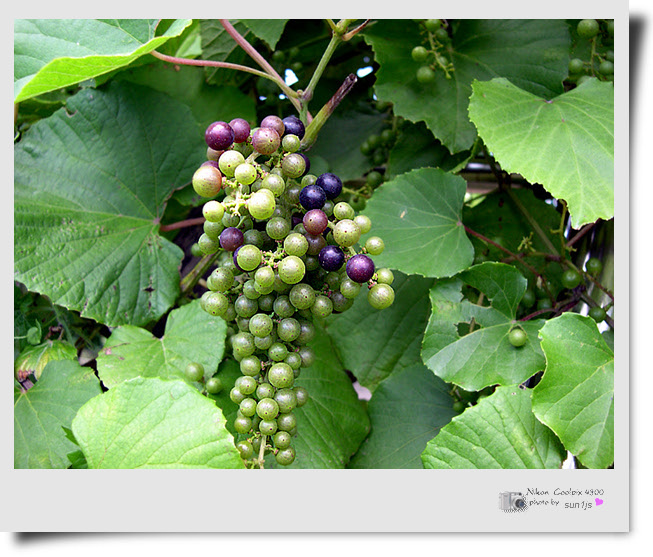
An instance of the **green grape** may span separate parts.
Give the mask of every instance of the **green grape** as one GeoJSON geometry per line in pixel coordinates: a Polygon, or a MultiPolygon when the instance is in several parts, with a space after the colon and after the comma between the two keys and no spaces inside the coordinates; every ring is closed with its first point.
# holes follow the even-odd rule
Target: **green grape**
{"type": "Polygon", "coordinates": [[[250,271],[256,269],[261,264],[262,258],[262,254],[260,249],[253,245],[243,245],[238,250],[236,258],[239,267],[245,271],[250,271]]]}
{"type": "Polygon", "coordinates": [[[256,393],[256,397],[261,400],[268,398],[273,399],[277,390],[273,386],[268,383],[261,383],[257,388],[256,393]]]}
{"type": "Polygon", "coordinates": [[[205,384],[205,388],[208,393],[213,394],[217,394],[223,390],[223,386],[222,382],[219,378],[214,376],[208,379],[205,384]]]}
{"type": "Polygon", "coordinates": [[[338,220],[353,219],[355,216],[355,212],[353,208],[348,203],[344,202],[338,202],[334,207],[333,212],[333,216],[338,220]]]}
{"type": "Polygon", "coordinates": [[[598,34],[599,30],[599,25],[596,19],[583,19],[578,23],[577,28],[577,32],[579,36],[585,38],[589,39],[594,37],[598,34]]]}
{"type": "Polygon", "coordinates": [[[570,60],[568,68],[570,74],[578,74],[584,71],[585,67],[585,66],[584,62],[580,59],[576,58],[570,60]]]}
{"type": "Polygon", "coordinates": [[[290,285],[294,285],[298,283],[303,279],[306,272],[306,268],[304,262],[299,257],[290,255],[286,257],[279,262],[278,269],[279,276],[283,282],[290,285]]]}
{"type": "Polygon", "coordinates": [[[355,221],[348,219],[343,219],[336,224],[333,230],[333,235],[336,242],[341,246],[346,247],[350,247],[356,244],[360,238],[361,234],[361,231],[355,221]]]}
{"type": "Polygon", "coordinates": [[[251,317],[249,321],[249,329],[250,333],[256,337],[264,337],[269,335],[272,331],[274,327],[274,324],[271,318],[267,315],[262,313],[258,313],[251,317]]]}
{"type": "Polygon", "coordinates": [[[528,339],[527,334],[522,328],[517,327],[510,330],[509,335],[509,342],[515,347],[521,347],[526,344],[528,339]]]}
{"type": "Polygon", "coordinates": [[[268,189],[262,189],[254,193],[253,193],[247,202],[247,208],[253,218],[260,220],[264,220],[271,217],[275,209],[276,205],[274,193],[268,189]]]}
{"type": "Polygon", "coordinates": [[[287,448],[279,451],[275,456],[276,461],[278,464],[286,466],[291,464],[294,462],[296,455],[295,450],[290,446],[287,448]]]}
{"type": "Polygon", "coordinates": [[[275,400],[278,404],[280,413],[288,413],[297,407],[297,397],[295,391],[290,388],[280,388],[276,393],[274,397],[275,400]]]}
{"type": "Polygon", "coordinates": [[[237,433],[246,434],[250,432],[252,428],[252,422],[251,418],[241,415],[237,416],[234,422],[234,428],[237,433]]]}
{"type": "Polygon", "coordinates": [[[535,304],[536,298],[534,291],[528,287],[524,293],[520,302],[524,308],[529,308],[535,304]]]}
{"type": "Polygon", "coordinates": [[[588,259],[585,265],[585,270],[591,275],[596,277],[600,274],[603,268],[602,262],[597,258],[592,258],[588,259]]]}
{"type": "Polygon", "coordinates": [[[237,451],[238,450],[241,457],[244,460],[250,459],[254,455],[254,450],[252,444],[248,441],[244,440],[240,441],[236,444],[237,451]]]}
{"type": "Polygon", "coordinates": [[[204,232],[199,238],[197,243],[201,252],[205,255],[209,255],[217,253],[220,248],[219,242],[215,240],[210,237],[204,232]]]}
{"type": "Polygon", "coordinates": [[[373,237],[368,238],[365,244],[365,249],[369,255],[380,255],[384,251],[385,245],[382,239],[376,236],[371,236],[373,237]]]}
{"type": "Polygon", "coordinates": [[[298,353],[294,352],[290,352],[283,361],[289,365],[290,365],[293,370],[298,370],[301,366],[302,362],[301,357],[298,353]]]}
{"type": "Polygon", "coordinates": [[[277,240],[282,240],[287,237],[291,229],[291,225],[290,220],[280,217],[273,217],[266,223],[266,232],[272,239],[277,240]]]}
{"type": "Polygon", "coordinates": [[[294,380],[294,373],[292,368],[287,364],[281,361],[278,361],[269,368],[267,378],[271,385],[279,389],[283,389],[292,387],[294,380]]]}
{"type": "Polygon", "coordinates": [[[581,282],[582,278],[580,274],[576,270],[572,269],[568,269],[563,272],[563,274],[561,278],[561,282],[564,287],[568,289],[573,289],[577,287],[581,282]]]}
{"type": "Polygon", "coordinates": [[[414,61],[419,62],[425,62],[429,55],[429,51],[423,46],[419,45],[414,47],[411,52],[411,56],[414,61]]]}
{"type": "Polygon", "coordinates": [[[614,66],[613,62],[606,60],[602,62],[601,63],[598,71],[603,75],[609,76],[614,74],[614,66]]]}
{"type": "Polygon", "coordinates": [[[204,204],[202,211],[203,215],[207,221],[211,222],[220,223],[224,214],[224,206],[219,202],[215,200],[211,200],[204,204]]]}
{"type": "Polygon", "coordinates": [[[606,311],[601,307],[595,306],[589,309],[589,316],[593,319],[598,323],[604,321],[607,315],[606,311]]]}
{"type": "Polygon", "coordinates": [[[307,390],[303,387],[298,386],[293,389],[295,393],[297,400],[297,406],[300,407],[304,406],[309,399],[309,395],[307,390]]]}
{"type": "Polygon", "coordinates": [[[268,350],[268,356],[270,360],[277,362],[281,362],[285,359],[288,354],[288,348],[283,343],[279,342],[274,342],[268,350]]]}
{"type": "Polygon", "coordinates": [[[281,450],[287,449],[291,444],[292,439],[290,435],[287,431],[278,431],[274,436],[273,440],[275,447],[281,450]]]}
{"type": "Polygon", "coordinates": [[[262,398],[257,405],[257,415],[263,420],[272,420],[276,418],[279,412],[279,407],[277,402],[272,398],[262,398]]]}
{"type": "Polygon", "coordinates": [[[195,362],[191,362],[186,366],[185,370],[185,374],[187,378],[191,381],[196,382],[202,381],[204,377],[204,368],[201,363],[195,362]]]}
{"type": "Polygon", "coordinates": [[[240,370],[242,374],[246,376],[250,376],[254,377],[260,373],[262,368],[260,359],[256,355],[251,355],[245,357],[241,359],[240,363],[240,370]]]}
{"type": "Polygon", "coordinates": [[[261,433],[265,435],[272,435],[276,432],[278,428],[276,420],[263,420],[259,423],[258,428],[261,433]]]}
{"type": "Polygon", "coordinates": [[[244,185],[250,185],[256,180],[257,176],[257,172],[255,167],[251,163],[244,162],[237,166],[234,172],[234,176],[236,180],[240,183],[244,185]]]}
{"type": "Polygon", "coordinates": [[[222,176],[219,170],[213,166],[207,166],[200,166],[195,172],[192,178],[192,186],[197,194],[203,197],[213,197],[218,194],[222,186],[222,176]]]}
{"type": "Polygon", "coordinates": [[[311,286],[305,283],[298,283],[291,288],[289,295],[289,299],[291,303],[295,308],[300,310],[305,309],[309,309],[315,301],[316,296],[315,292],[311,286]]]}
{"type": "Polygon", "coordinates": [[[374,309],[381,310],[389,307],[394,303],[395,295],[394,289],[390,285],[382,283],[378,283],[371,288],[368,292],[368,302],[374,309]]]}
{"type": "Polygon", "coordinates": [[[299,336],[301,332],[301,327],[300,323],[296,319],[289,317],[290,318],[285,318],[280,321],[277,326],[277,335],[282,341],[290,343],[296,340],[299,336]]]}
{"type": "Polygon", "coordinates": [[[377,277],[377,282],[385,284],[390,285],[394,282],[394,275],[390,269],[386,268],[381,268],[376,271],[377,277]]]}
{"type": "Polygon", "coordinates": [[[288,432],[293,430],[297,425],[297,417],[291,412],[286,413],[280,413],[277,417],[277,425],[279,430],[288,432]]]}
{"type": "Polygon", "coordinates": [[[340,287],[340,291],[346,298],[351,299],[355,299],[358,295],[361,288],[361,284],[356,282],[352,280],[348,277],[344,277],[341,282],[340,287]]]}
{"type": "Polygon", "coordinates": [[[249,397],[244,399],[240,402],[239,409],[243,416],[251,418],[256,414],[257,402],[255,399],[249,397]]]}
{"type": "Polygon", "coordinates": [[[301,145],[301,140],[297,135],[293,134],[286,134],[282,139],[282,147],[284,151],[291,153],[295,153],[300,149],[301,145]]]}
{"type": "Polygon", "coordinates": [[[354,222],[358,227],[361,234],[367,234],[371,229],[372,224],[371,220],[368,216],[364,215],[358,215],[354,218],[354,222]]]}
{"type": "Polygon", "coordinates": [[[260,285],[264,287],[272,287],[274,284],[274,271],[271,267],[267,266],[263,266],[256,270],[254,275],[254,279],[255,283],[260,285]]]}
{"type": "Polygon", "coordinates": [[[245,158],[242,153],[234,150],[228,150],[220,155],[218,162],[221,173],[229,178],[234,178],[236,168],[241,164],[245,162],[245,158]]]}
{"type": "Polygon", "coordinates": [[[220,317],[225,315],[229,304],[227,299],[221,292],[206,291],[200,299],[200,307],[205,311],[211,315],[220,317]]]}
{"type": "Polygon", "coordinates": [[[431,32],[435,32],[441,28],[442,24],[441,20],[439,19],[426,19],[423,23],[427,30],[431,32]]]}
{"type": "Polygon", "coordinates": [[[436,79],[436,75],[433,69],[428,66],[421,66],[416,73],[416,77],[419,82],[423,84],[431,83],[436,79]]]}
{"type": "Polygon", "coordinates": [[[325,318],[333,312],[333,302],[327,296],[319,294],[316,298],[314,303],[311,307],[311,313],[317,317],[325,318]]]}
{"type": "Polygon", "coordinates": [[[367,185],[373,188],[376,188],[382,184],[384,180],[384,176],[380,172],[373,170],[368,173],[366,177],[366,181],[367,185]]]}

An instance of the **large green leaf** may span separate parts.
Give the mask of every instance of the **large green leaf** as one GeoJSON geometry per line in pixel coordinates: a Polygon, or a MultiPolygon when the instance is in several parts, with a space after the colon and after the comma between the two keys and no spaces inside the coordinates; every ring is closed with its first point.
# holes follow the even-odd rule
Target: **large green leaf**
{"type": "Polygon", "coordinates": [[[474,253],[461,221],[461,216],[466,187],[464,179],[434,168],[424,168],[405,173],[381,185],[367,205],[363,213],[372,220],[373,226],[369,236],[379,236],[385,241],[385,251],[380,255],[373,258],[378,267],[386,267],[399,270],[407,274],[417,274],[429,277],[449,277],[472,265],[474,253]]]}
{"type": "Polygon", "coordinates": [[[263,40],[273,49],[276,47],[278,41],[283,33],[285,26],[289,19],[241,19],[240,21],[246,25],[257,37],[263,40]]]}
{"type": "Polygon", "coordinates": [[[72,431],[87,460],[88,468],[116,469],[159,468],[244,468],[243,463],[234,445],[233,437],[224,426],[225,419],[216,404],[199,393],[193,387],[182,381],[139,377],[125,382],[90,400],[80,409],[72,423],[72,431]]]}
{"type": "Polygon", "coordinates": [[[371,423],[371,432],[348,466],[350,468],[384,469],[395,468],[422,468],[421,454],[427,444],[456,413],[453,409],[453,400],[445,383],[422,365],[413,365],[393,372],[391,376],[383,381],[374,392],[368,406],[371,423]]]}
{"type": "Polygon", "coordinates": [[[487,262],[475,266],[460,274],[458,278],[437,282],[430,292],[432,313],[424,335],[421,354],[425,365],[441,378],[469,390],[478,390],[491,385],[513,385],[524,381],[544,368],[545,362],[539,344],[537,333],[544,323],[543,319],[516,323],[515,318],[518,305],[526,288],[526,280],[514,267],[501,263],[487,262]],[[464,283],[483,293],[491,302],[490,306],[477,305],[462,297],[461,290],[464,283]],[[527,345],[517,348],[511,345],[508,338],[510,330],[515,326],[521,327],[528,335],[527,345]],[[470,323],[475,327],[472,332],[459,336],[458,323],[470,323]]]}
{"type": "Polygon", "coordinates": [[[563,92],[562,81],[567,76],[568,66],[569,33],[564,20],[524,20],[471,19],[456,21],[451,42],[445,53],[455,68],[450,79],[446,78],[443,71],[437,70],[434,83],[422,84],[416,80],[416,73],[421,64],[412,60],[411,51],[420,41],[420,26],[411,20],[378,20],[363,32],[365,40],[373,46],[376,60],[380,65],[375,86],[376,94],[380,100],[394,103],[394,113],[414,122],[423,121],[439,140],[453,153],[471,148],[476,136],[476,130],[468,118],[467,109],[473,79],[488,80],[499,76],[507,78],[523,89],[548,98],[563,92]]]}
{"type": "Polygon", "coordinates": [[[584,466],[592,468],[607,468],[614,460],[614,354],[601,335],[595,322],[591,318],[572,313],[566,313],[547,322],[540,332],[547,363],[544,375],[533,391],[533,411],[539,420],[551,428],[584,466]]]}
{"type": "Polygon", "coordinates": [[[213,375],[224,353],[226,330],[226,323],[223,319],[214,317],[202,310],[198,299],[171,312],[168,317],[164,335],[160,339],[153,336],[149,331],[135,326],[127,325],[114,329],[97,359],[98,374],[106,387],[111,388],[124,381],[138,376],[146,377],[175,378],[185,380],[185,367],[192,362],[202,363],[207,378],[213,375]]]}
{"type": "Polygon", "coordinates": [[[164,44],[169,38],[177,36],[192,22],[187,19],[176,20],[162,36],[154,37],[158,20],[136,19],[117,20],[65,19],[18,20],[14,20],[14,102],[18,102],[43,93],[78,83],[107,73],[124,66],[164,44]]]}
{"type": "Polygon", "coordinates": [[[392,286],[395,291],[395,300],[392,306],[381,311],[371,307],[364,292],[358,297],[351,308],[344,313],[328,317],[327,328],[339,355],[345,367],[353,373],[359,383],[372,391],[395,370],[421,363],[420,354],[422,336],[429,316],[429,290],[433,283],[433,279],[425,279],[418,276],[407,276],[397,272],[392,286]]]}
{"type": "Polygon", "coordinates": [[[470,119],[475,123],[484,142],[505,171],[519,173],[532,183],[541,183],[553,196],[566,200],[574,229],[598,219],[611,219],[614,215],[614,87],[612,83],[591,79],[578,87],[551,100],[547,100],[517,87],[501,77],[488,82],[475,82],[469,108],[470,119]]]}
{"type": "Polygon", "coordinates": [[[422,121],[415,124],[405,120],[399,126],[397,139],[390,152],[385,175],[386,179],[391,178],[420,167],[435,167],[447,171],[451,171],[464,162],[470,155],[470,151],[465,151],[451,155],[448,150],[441,142],[434,138],[433,134],[422,121]]]}
{"type": "Polygon", "coordinates": [[[553,433],[536,419],[531,410],[531,392],[517,387],[499,387],[493,394],[451,421],[427,445],[422,455],[424,468],[461,469],[465,468],[482,469],[543,469],[559,469],[566,455],[565,449],[553,433]]]}
{"type": "Polygon", "coordinates": [[[297,417],[298,435],[293,441],[297,456],[290,468],[344,468],[369,433],[370,423],[368,415],[340,361],[336,356],[333,344],[329,336],[323,328],[318,326],[316,337],[309,345],[316,353],[316,361],[312,366],[302,369],[295,385],[305,387],[309,394],[309,401],[303,406],[292,411],[297,417]]]}
{"type": "Polygon", "coordinates": [[[206,84],[203,68],[191,66],[181,66],[176,70],[172,72],[169,64],[154,60],[152,64],[141,66],[121,72],[117,77],[136,83],[142,84],[165,93],[190,107],[200,129],[199,133],[203,134],[207,126],[218,119],[228,122],[234,118],[240,117],[252,122],[256,121],[255,101],[234,86],[223,86],[217,87],[206,84]]]}
{"type": "Polygon", "coordinates": [[[62,360],[49,362],[42,372],[40,380],[28,391],[24,391],[18,386],[14,388],[14,468],[67,468],[70,464],[67,454],[77,450],[76,445],[67,439],[63,427],[69,428],[79,408],[90,399],[101,393],[100,384],[91,368],[82,367],[75,361],[62,360]]]}
{"type": "Polygon", "coordinates": [[[120,82],[111,84],[107,90],[84,90],[68,101],[68,111],[62,109],[31,127],[14,150],[14,232],[15,278],[32,290],[49,296],[52,301],[110,326],[128,323],[140,326],[158,318],[172,306],[179,292],[179,267],[183,254],[180,248],[159,236],[157,232],[167,198],[174,190],[189,182],[194,171],[205,157],[205,144],[189,109],[171,98],[148,88],[120,82]]]}

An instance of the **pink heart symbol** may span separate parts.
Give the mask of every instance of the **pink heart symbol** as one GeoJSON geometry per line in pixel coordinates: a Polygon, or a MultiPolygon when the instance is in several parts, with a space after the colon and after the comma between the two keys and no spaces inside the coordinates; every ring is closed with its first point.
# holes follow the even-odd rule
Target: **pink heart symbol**
{"type": "Polygon", "coordinates": [[[599,498],[595,498],[595,502],[597,506],[598,506],[604,503],[604,501],[603,500],[599,498]]]}

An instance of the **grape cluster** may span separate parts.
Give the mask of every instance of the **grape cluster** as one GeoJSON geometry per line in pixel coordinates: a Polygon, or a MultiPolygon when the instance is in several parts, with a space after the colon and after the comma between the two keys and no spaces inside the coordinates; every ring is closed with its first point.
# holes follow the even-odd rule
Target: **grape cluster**
{"type": "Polygon", "coordinates": [[[570,60],[568,68],[569,72],[569,80],[579,85],[594,76],[603,81],[614,81],[614,20],[583,19],[579,21],[576,27],[576,32],[579,38],[579,42],[588,41],[592,44],[589,61],[576,57],[570,60]]]}
{"type": "Polygon", "coordinates": [[[411,56],[414,61],[421,64],[416,73],[417,80],[421,83],[430,83],[434,81],[436,77],[436,71],[443,71],[447,79],[451,79],[451,73],[454,69],[453,63],[447,56],[447,46],[450,41],[449,33],[444,22],[439,19],[426,19],[422,20],[418,20],[422,29],[422,35],[423,39],[422,43],[413,47],[411,51],[411,56]]]}
{"type": "Polygon", "coordinates": [[[384,251],[384,242],[379,236],[370,236],[363,244],[361,237],[370,232],[372,223],[367,216],[359,215],[344,199],[342,180],[334,173],[310,174],[310,159],[300,151],[305,129],[303,122],[294,115],[281,119],[272,115],[264,118],[254,130],[244,119],[213,123],[206,129],[207,159],[194,173],[192,186],[199,195],[210,199],[201,208],[206,220],[196,246],[203,256],[214,256],[216,264],[206,279],[207,291],[201,295],[200,304],[205,311],[228,321],[228,343],[241,372],[229,396],[239,407],[233,428],[242,437],[235,442],[242,458],[252,466],[271,451],[280,465],[292,464],[296,456],[291,440],[297,431],[297,417],[292,411],[308,402],[308,392],[294,384],[302,369],[312,365],[316,356],[308,344],[316,334],[315,319],[349,310],[365,284],[370,305],[378,310],[389,307],[394,302],[393,275],[389,269],[376,269],[372,257],[384,251]]]}

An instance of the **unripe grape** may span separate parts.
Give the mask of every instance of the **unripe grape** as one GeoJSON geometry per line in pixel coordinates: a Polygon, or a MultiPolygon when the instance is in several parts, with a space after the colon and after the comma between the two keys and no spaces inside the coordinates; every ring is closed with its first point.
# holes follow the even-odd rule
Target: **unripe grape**
{"type": "Polygon", "coordinates": [[[185,369],[185,375],[190,381],[197,382],[201,381],[204,377],[204,368],[201,363],[197,362],[190,362],[185,369]]]}
{"type": "Polygon", "coordinates": [[[283,136],[285,131],[285,125],[282,119],[275,115],[269,115],[264,117],[260,124],[260,128],[270,128],[276,131],[279,137],[283,136]]]}
{"type": "Polygon", "coordinates": [[[528,339],[527,334],[523,329],[519,327],[514,327],[516,328],[511,329],[509,333],[509,342],[515,347],[521,347],[526,344],[528,339]]]}
{"type": "Polygon", "coordinates": [[[283,174],[291,178],[298,178],[303,175],[306,169],[306,164],[304,158],[300,154],[294,153],[290,153],[283,158],[282,165],[283,174]]]}
{"type": "Polygon", "coordinates": [[[278,266],[279,277],[287,284],[291,284],[293,285],[300,282],[304,277],[306,270],[304,262],[298,256],[288,256],[281,260],[278,266]]]}
{"type": "Polygon", "coordinates": [[[192,178],[192,184],[193,188],[197,194],[203,197],[213,197],[218,194],[222,186],[222,175],[219,170],[212,166],[200,166],[195,172],[192,178]]]}
{"type": "Polygon", "coordinates": [[[425,62],[428,57],[429,51],[423,46],[419,45],[414,47],[411,52],[411,56],[414,61],[419,62],[425,62]]]}
{"type": "Polygon", "coordinates": [[[368,238],[365,244],[365,250],[371,255],[380,255],[384,251],[385,245],[382,239],[376,236],[371,236],[373,237],[368,238]]]}
{"type": "Polygon", "coordinates": [[[390,285],[382,283],[378,283],[368,291],[368,303],[374,308],[380,310],[385,309],[391,306],[395,298],[395,294],[394,290],[390,285]]]}
{"type": "Polygon", "coordinates": [[[256,169],[251,163],[244,162],[236,167],[234,174],[235,179],[240,183],[244,185],[250,185],[255,181],[257,177],[257,173],[256,169]]]}
{"type": "Polygon", "coordinates": [[[252,145],[255,151],[264,155],[270,155],[277,151],[281,143],[280,136],[277,131],[271,128],[261,127],[254,131],[252,138],[252,145]]]}
{"type": "Polygon", "coordinates": [[[233,150],[228,150],[221,155],[218,162],[221,172],[226,176],[230,178],[234,177],[236,168],[241,164],[245,162],[245,158],[240,152],[233,150]]]}
{"type": "Polygon", "coordinates": [[[276,204],[274,195],[269,189],[262,189],[252,194],[247,203],[247,208],[253,218],[260,220],[264,220],[270,218],[275,210],[276,204]]]}

